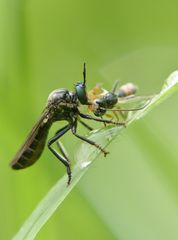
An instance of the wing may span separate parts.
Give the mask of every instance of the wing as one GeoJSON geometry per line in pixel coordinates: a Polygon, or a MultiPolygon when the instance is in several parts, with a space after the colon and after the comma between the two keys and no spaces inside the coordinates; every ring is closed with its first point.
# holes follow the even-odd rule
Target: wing
{"type": "Polygon", "coordinates": [[[22,169],[32,165],[33,164],[37,161],[41,154],[44,148],[48,133],[50,127],[52,123],[51,119],[50,118],[49,110],[46,108],[42,114],[41,118],[39,120],[35,125],[29,134],[25,142],[19,150],[10,164],[13,169],[22,169]]]}
{"type": "Polygon", "coordinates": [[[144,109],[151,100],[154,97],[152,96],[137,96],[132,95],[124,97],[120,97],[119,96],[118,101],[114,107],[110,109],[105,109],[107,110],[105,115],[109,118],[115,118],[118,120],[128,121],[137,111],[144,109]]]}
{"type": "Polygon", "coordinates": [[[115,108],[119,110],[119,113],[118,113],[123,119],[128,121],[137,111],[144,109],[151,100],[154,97],[152,96],[138,96],[130,95],[132,96],[118,98],[118,101],[115,107],[115,108]]]}
{"type": "Polygon", "coordinates": [[[151,95],[153,96],[138,96],[132,95],[130,96],[118,98],[118,101],[116,105],[116,108],[121,109],[129,109],[140,108],[145,107],[143,106],[150,102],[150,100],[155,96],[151,95]]]}

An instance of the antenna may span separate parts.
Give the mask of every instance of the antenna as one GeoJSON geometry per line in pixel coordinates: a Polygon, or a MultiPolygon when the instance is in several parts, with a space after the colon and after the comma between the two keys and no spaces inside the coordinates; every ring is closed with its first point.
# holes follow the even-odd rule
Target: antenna
{"type": "Polygon", "coordinates": [[[117,89],[119,82],[119,80],[117,80],[114,85],[113,90],[112,88],[112,93],[115,93],[117,89]]]}
{"type": "Polygon", "coordinates": [[[85,86],[86,82],[86,63],[84,63],[83,74],[83,83],[85,86]]]}

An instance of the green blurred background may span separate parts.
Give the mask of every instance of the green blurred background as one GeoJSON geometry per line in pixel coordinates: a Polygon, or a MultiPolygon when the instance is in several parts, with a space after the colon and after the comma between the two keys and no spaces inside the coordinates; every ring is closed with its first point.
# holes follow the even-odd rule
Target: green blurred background
{"type": "MultiPolygon", "coordinates": [[[[178,16],[177,11],[178,1],[121,1],[117,0],[103,1],[80,1],[59,1],[55,0],[47,1],[18,1],[0,0],[0,130],[0,188],[1,192],[0,203],[0,240],[11,239],[24,221],[58,178],[64,174],[65,170],[46,148],[40,160],[31,168],[16,173],[7,166],[44,108],[48,94],[54,89],[63,87],[72,90],[74,84],[82,78],[83,61],[87,63],[87,83],[89,90],[98,82],[103,82],[105,89],[110,89],[116,79],[120,79],[120,83],[133,82],[139,86],[139,94],[143,95],[152,94],[158,92],[162,86],[164,81],[172,71],[178,69],[178,16]]],[[[110,154],[106,159],[101,156],[58,210],[37,236],[36,240],[61,239],[99,239],[108,240],[112,239],[127,240],[173,240],[178,239],[178,132],[177,124],[178,120],[178,96],[174,95],[153,111],[146,117],[130,127],[108,147],[110,154]]],[[[64,136],[63,141],[72,158],[75,148],[80,142],[69,133],[64,136]]],[[[61,127],[63,123],[57,123],[52,129],[50,135],[54,133],[55,129],[61,127]]]]}

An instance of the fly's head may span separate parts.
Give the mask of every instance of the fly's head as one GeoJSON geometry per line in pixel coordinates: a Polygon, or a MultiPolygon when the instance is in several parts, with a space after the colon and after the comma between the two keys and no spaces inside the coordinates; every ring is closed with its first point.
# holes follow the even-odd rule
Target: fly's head
{"type": "Polygon", "coordinates": [[[88,104],[88,99],[86,90],[86,86],[87,85],[83,84],[83,82],[79,82],[75,84],[75,89],[76,95],[79,101],[82,105],[88,105],[89,103],[88,104]]]}

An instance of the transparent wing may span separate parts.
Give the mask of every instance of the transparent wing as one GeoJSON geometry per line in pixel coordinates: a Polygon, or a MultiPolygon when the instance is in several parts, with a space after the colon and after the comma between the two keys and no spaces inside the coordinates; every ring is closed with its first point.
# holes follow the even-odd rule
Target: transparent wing
{"type": "Polygon", "coordinates": [[[132,108],[142,106],[150,101],[154,96],[155,95],[145,96],[138,96],[132,95],[130,96],[118,98],[118,103],[116,105],[117,109],[119,106],[119,108],[132,107],[132,108]]]}
{"type": "Polygon", "coordinates": [[[127,97],[118,98],[118,101],[116,105],[115,104],[116,113],[123,118],[123,119],[128,121],[136,112],[141,110],[144,109],[154,96],[136,96],[132,95],[127,97]],[[117,113],[117,109],[119,110],[117,113]]]}

